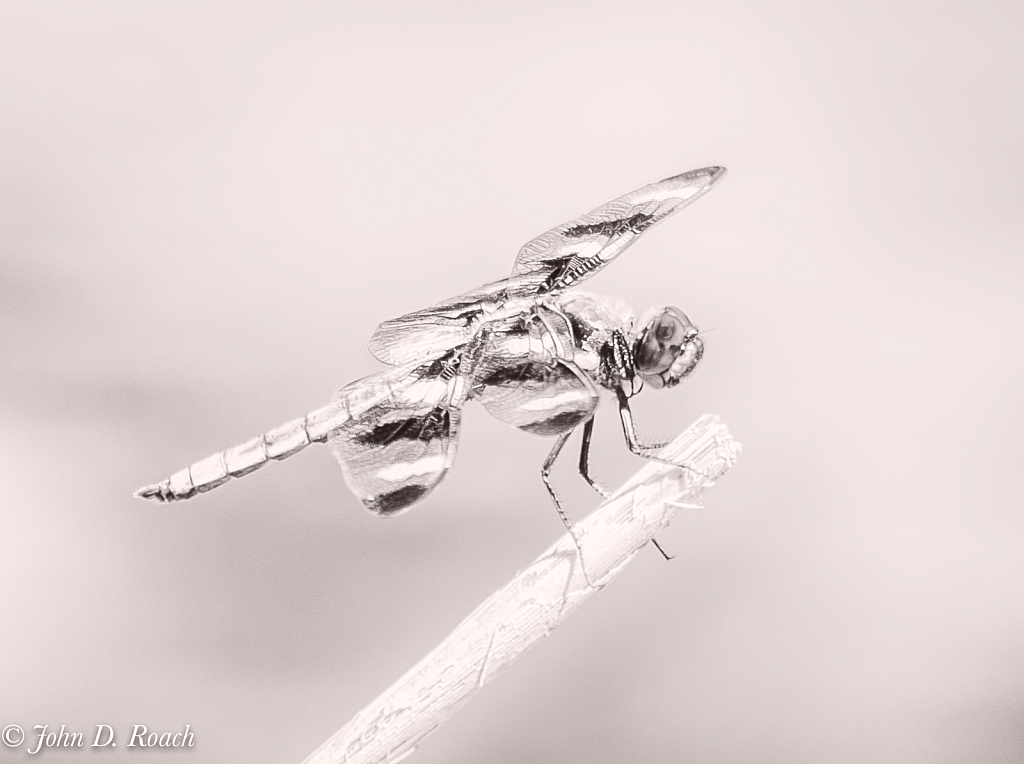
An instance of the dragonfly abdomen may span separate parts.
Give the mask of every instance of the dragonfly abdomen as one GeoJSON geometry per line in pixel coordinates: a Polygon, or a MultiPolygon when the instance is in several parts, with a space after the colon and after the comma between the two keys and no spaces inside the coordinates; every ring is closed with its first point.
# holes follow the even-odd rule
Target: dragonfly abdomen
{"type": "Polygon", "coordinates": [[[233,478],[244,476],[268,463],[285,459],[297,453],[312,443],[326,441],[330,432],[351,418],[346,406],[333,403],[304,416],[291,421],[238,445],[205,458],[175,473],[160,483],[144,487],[135,492],[135,497],[163,502],[188,499],[198,494],[215,488],[233,478]]]}

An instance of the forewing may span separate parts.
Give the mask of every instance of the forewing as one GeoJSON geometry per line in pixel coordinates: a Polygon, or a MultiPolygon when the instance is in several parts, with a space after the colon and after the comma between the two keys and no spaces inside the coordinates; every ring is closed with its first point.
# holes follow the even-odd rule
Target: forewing
{"type": "Polygon", "coordinates": [[[648,229],[694,201],[712,188],[726,172],[724,167],[709,167],[684,173],[641,188],[603,205],[578,219],[552,229],[526,244],[520,251],[515,263],[512,276],[516,294],[557,292],[591,276],[610,262],[648,229]]]}
{"type": "Polygon", "coordinates": [[[437,358],[469,341],[483,320],[510,297],[521,297],[560,291],[594,274],[613,259],[646,230],[707,192],[726,173],[723,167],[710,167],[684,173],[641,188],[604,205],[576,220],[551,230],[528,243],[520,250],[510,279],[497,282],[380,324],[368,342],[370,352],[381,362],[398,366],[437,358]]]}
{"type": "Polygon", "coordinates": [[[432,306],[382,323],[378,326],[368,343],[369,350],[379,360],[390,365],[402,365],[437,358],[467,342],[471,339],[481,318],[491,309],[505,300],[507,280],[502,280],[432,306]]]}
{"type": "Polygon", "coordinates": [[[389,516],[401,513],[423,498],[442,480],[455,458],[461,408],[450,405],[452,380],[446,380],[441,373],[441,363],[408,366],[362,379],[339,390],[333,399],[346,407],[350,415],[347,421],[330,434],[331,451],[342,467],[346,482],[355,495],[374,513],[389,516]]]}

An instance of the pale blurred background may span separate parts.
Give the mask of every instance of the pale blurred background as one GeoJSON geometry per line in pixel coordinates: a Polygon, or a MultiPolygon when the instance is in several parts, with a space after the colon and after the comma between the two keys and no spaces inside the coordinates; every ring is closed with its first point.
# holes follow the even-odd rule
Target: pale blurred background
{"type": "MultiPolygon", "coordinates": [[[[683,170],[720,163],[731,173],[711,194],[651,233],[587,287],[624,296],[638,309],[674,302],[710,333],[700,373],[675,391],[646,393],[635,403],[640,429],[653,440],[676,434],[703,412],[719,414],[746,448],[736,469],[658,539],[677,558],[668,564],[653,550],[421,745],[412,763],[647,762],[1007,763],[1024,761],[1024,256],[1024,10],[1018,2],[699,3],[7,2],[0,4],[0,562],[0,724],[112,727],[195,732],[192,751],[130,753],[138,761],[297,764],[562,532],[537,474],[550,442],[513,432],[471,406],[454,472],[423,506],[395,521],[376,520],[348,493],[329,451],[319,447],[185,504],[159,507],[131,499],[133,489],[327,402],[335,388],[379,368],[364,346],[377,322],[506,275],[521,243],[624,192],[683,170]]],[[[600,413],[593,472],[613,485],[641,466],[625,449],[607,400],[600,413]]],[[[555,475],[577,518],[595,505],[574,474],[572,453],[555,475]]],[[[117,751],[45,751],[49,763],[124,760],[117,751]]],[[[0,748],[0,762],[29,757],[0,748]]]]}

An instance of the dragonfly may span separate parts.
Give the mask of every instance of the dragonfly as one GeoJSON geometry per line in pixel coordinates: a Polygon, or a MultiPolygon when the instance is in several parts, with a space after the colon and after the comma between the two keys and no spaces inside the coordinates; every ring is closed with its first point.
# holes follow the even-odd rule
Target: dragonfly
{"type": "Polygon", "coordinates": [[[589,454],[595,415],[602,389],[614,393],[627,446],[634,454],[657,461],[659,445],[646,445],[638,439],[629,401],[645,384],[657,389],[673,387],[693,373],[705,351],[699,331],[682,310],[671,306],[651,308],[639,320],[623,300],[572,289],[607,266],[649,229],[704,195],[722,179],[726,168],[715,166],[685,172],[627,193],[574,220],[544,233],[521,247],[509,277],[381,324],[368,341],[371,354],[390,368],[342,387],[329,404],[241,444],[195,462],[160,482],[137,490],[135,497],[163,502],[189,499],[275,461],[290,457],[313,443],[326,443],[341,466],[347,486],[373,514],[394,517],[421,502],[442,480],[455,462],[462,409],[470,399],[481,403],[493,417],[525,432],[556,439],[541,469],[541,476],[562,521],[573,532],[549,479],[552,467],[573,431],[583,427],[578,472],[601,495],[609,495],[589,474],[589,454]]]}

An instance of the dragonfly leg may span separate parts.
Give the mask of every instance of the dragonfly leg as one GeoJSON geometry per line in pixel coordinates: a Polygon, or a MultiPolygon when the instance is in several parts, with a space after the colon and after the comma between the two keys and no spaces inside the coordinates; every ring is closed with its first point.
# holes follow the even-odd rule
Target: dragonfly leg
{"type": "MultiPolygon", "coordinates": [[[[598,493],[604,498],[609,498],[611,494],[591,477],[589,473],[589,456],[595,417],[592,415],[584,424],[579,462],[579,473],[592,489],[598,493]]],[[[599,399],[599,392],[596,386],[589,376],[573,361],[561,360],[562,364],[576,375],[579,380],[591,393],[595,401],[599,399]]]]}
{"type": "Polygon", "coordinates": [[[604,498],[608,498],[611,494],[599,484],[592,479],[589,473],[589,455],[592,435],[594,424],[594,417],[592,417],[584,424],[579,462],[579,470],[580,474],[591,487],[604,498]]]}
{"type": "MultiPolygon", "coordinates": [[[[663,448],[665,444],[655,445],[645,445],[640,443],[636,433],[627,397],[623,389],[619,388],[616,391],[620,409],[620,416],[625,436],[630,449],[634,453],[644,458],[689,470],[705,477],[706,474],[687,465],[673,462],[656,456],[652,452],[663,448]]],[[[651,540],[666,561],[674,559],[674,555],[668,555],[653,536],[651,540]]]]}
{"type": "Polygon", "coordinates": [[[639,442],[629,405],[629,400],[624,390],[620,387],[615,389],[619,404],[620,417],[627,444],[631,451],[635,454],[649,460],[685,469],[706,478],[711,476],[688,465],[675,462],[657,455],[653,453],[663,447],[662,445],[643,444],[639,442]]]}
{"type": "Polygon", "coordinates": [[[652,537],[651,540],[656,548],[666,561],[669,561],[675,558],[675,555],[668,555],[660,545],[656,539],[652,537]]]}
{"type": "Polygon", "coordinates": [[[563,509],[549,480],[551,470],[560,453],[572,432],[571,429],[559,435],[541,469],[541,475],[550,497],[562,522],[573,541],[577,551],[583,576],[589,585],[593,587],[593,583],[589,578],[584,561],[582,546],[573,526],[563,509]]]}
{"type": "Polygon", "coordinates": [[[541,477],[563,524],[575,540],[572,524],[563,510],[549,479],[552,467],[569,437],[572,431],[568,431],[559,435],[554,445],[546,459],[541,469],[541,477]]]}

